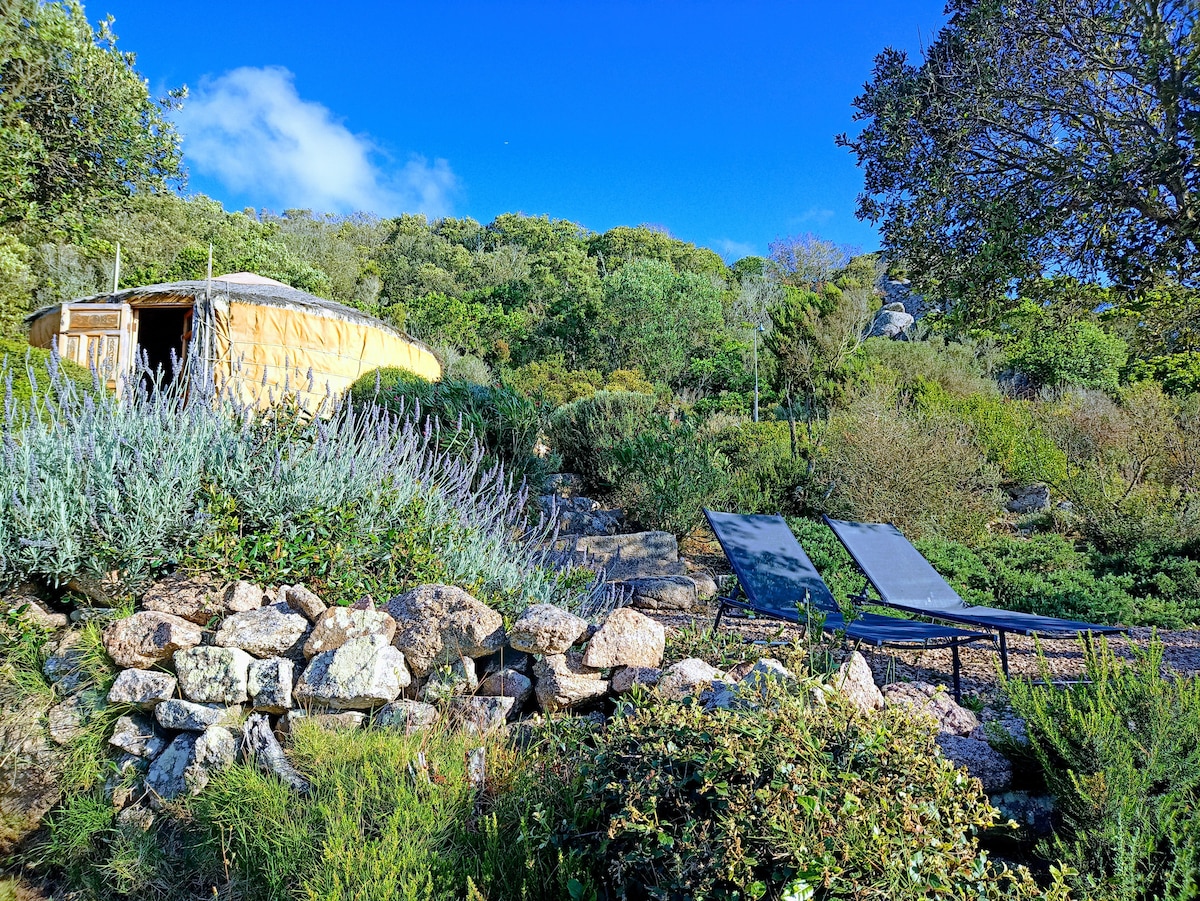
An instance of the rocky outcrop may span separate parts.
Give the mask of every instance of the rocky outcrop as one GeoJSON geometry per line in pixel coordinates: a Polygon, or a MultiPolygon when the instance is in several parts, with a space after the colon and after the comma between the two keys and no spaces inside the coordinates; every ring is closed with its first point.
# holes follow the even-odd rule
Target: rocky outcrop
{"type": "Polygon", "coordinates": [[[424,702],[400,699],[383,706],[376,712],[375,721],[376,726],[402,730],[408,735],[436,724],[440,716],[437,708],[433,705],[424,702]]]}
{"type": "Polygon", "coordinates": [[[726,674],[698,658],[687,658],[672,665],[664,671],[657,685],[658,693],[669,700],[682,701],[690,697],[697,696],[714,681],[723,680],[726,674]]]}
{"type": "Polygon", "coordinates": [[[397,626],[395,620],[385,612],[369,608],[354,608],[336,607],[325,610],[317,619],[303,649],[305,656],[310,658],[320,653],[335,649],[351,639],[376,635],[382,636],[387,643],[391,643],[395,636],[397,626]]]}
{"type": "Polygon", "coordinates": [[[142,611],[111,623],[103,632],[103,643],[106,651],[117,667],[146,669],[172,656],[175,652],[196,646],[202,641],[203,631],[198,625],[173,614],[150,611],[142,611]]]}
{"type": "Polygon", "coordinates": [[[486,656],[500,650],[505,644],[503,617],[458,587],[444,585],[430,585],[417,588],[393,599],[387,606],[387,611],[398,625],[393,645],[402,652],[413,673],[423,677],[438,663],[449,663],[461,656],[474,658],[486,656]]]}
{"type": "Polygon", "coordinates": [[[256,657],[265,658],[294,654],[301,649],[310,630],[310,624],[304,616],[295,612],[284,602],[230,615],[222,621],[213,639],[215,645],[240,649],[256,657]]]}
{"type": "Polygon", "coordinates": [[[184,698],[197,703],[244,704],[249,698],[248,671],[253,658],[241,648],[204,646],[175,652],[174,661],[179,688],[184,698]]]}
{"type": "Polygon", "coordinates": [[[844,695],[856,706],[865,713],[870,713],[883,707],[885,702],[884,697],[876,685],[869,665],[861,654],[856,651],[841,665],[830,680],[830,684],[844,695]]]}
{"type": "Polygon", "coordinates": [[[970,711],[962,707],[943,689],[924,682],[894,682],[880,689],[886,706],[902,706],[931,721],[939,732],[968,737],[979,725],[977,717],[970,711]]]}
{"type": "Polygon", "coordinates": [[[991,795],[1006,791],[1011,786],[1013,778],[1013,765],[1006,757],[995,750],[985,741],[950,733],[941,733],[935,738],[944,757],[965,770],[972,776],[980,780],[984,793],[991,795]]]}
{"type": "Polygon", "coordinates": [[[589,640],[583,658],[584,666],[603,669],[621,666],[653,668],[661,665],[665,647],[665,630],[662,625],[641,613],[628,608],[620,608],[608,614],[603,625],[589,640]]]}
{"type": "Polygon", "coordinates": [[[293,692],[297,701],[335,710],[362,710],[380,706],[396,699],[412,679],[404,655],[380,635],[349,639],[337,649],[316,655],[303,672],[293,692]]]}
{"type": "Polygon", "coordinates": [[[673,575],[628,580],[622,583],[624,588],[631,592],[631,605],[639,609],[654,612],[685,612],[695,610],[698,606],[699,595],[696,582],[692,577],[683,575],[673,575]]]}
{"type": "Polygon", "coordinates": [[[152,710],[154,706],[163,701],[174,697],[177,689],[177,678],[167,672],[136,669],[126,669],[119,673],[111,686],[108,696],[108,702],[112,704],[127,704],[142,710],[152,710]]]}
{"type": "Polygon", "coordinates": [[[584,638],[588,627],[587,621],[551,604],[536,604],[529,607],[520,614],[508,634],[508,642],[514,649],[533,654],[551,655],[563,653],[584,638]]]}
{"type": "Polygon", "coordinates": [[[535,693],[542,710],[548,713],[572,709],[604,696],[608,689],[608,683],[602,679],[601,671],[583,664],[583,655],[576,651],[570,651],[565,654],[546,656],[534,664],[535,693]]]}
{"type": "Polygon", "coordinates": [[[679,556],[677,539],[671,533],[658,531],[609,536],[599,536],[579,539],[575,544],[575,552],[579,560],[586,565],[605,569],[605,579],[620,581],[643,578],[654,578],[670,575],[686,575],[686,568],[679,556]]]}

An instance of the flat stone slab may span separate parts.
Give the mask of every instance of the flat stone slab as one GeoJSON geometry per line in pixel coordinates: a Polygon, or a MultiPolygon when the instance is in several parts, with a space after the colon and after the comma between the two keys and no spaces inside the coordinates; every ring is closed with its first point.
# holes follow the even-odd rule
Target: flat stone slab
{"type": "Polygon", "coordinates": [[[654,531],[621,535],[587,537],[578,539],[575,545],[577,559],[590,565],[604,567],[606,580],[612,581],[675,575],[686,575],[686,566],[679,556],[677,538],[669,532],[654,531]]]}

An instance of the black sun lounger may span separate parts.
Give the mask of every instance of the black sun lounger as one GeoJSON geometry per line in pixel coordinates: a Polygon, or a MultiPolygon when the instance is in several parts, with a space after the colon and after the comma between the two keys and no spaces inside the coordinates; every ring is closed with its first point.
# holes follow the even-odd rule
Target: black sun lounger
{"type": "Polygon", "coordinates": [[[1128,631],[1125,627],[1103,625],[988,607],[968,605],[896,527],[890,524],[860,523],[832,519],[825,515],[824,520],[845,547],[879,598],[869,597],[866,587],[852,599],[860,603],[875,603],[922,616],[994,630],[998,633],[1003,673],[1009,673],[1006,637],[1007,632],[1047,638],[1070,638],[1085,634],[1113,634],[1128,631]]]}
{"type": "Polygon", "coordinates": [[[851,640],[877,647],[952,648],[954,698],[960,698],[959,645],[991,637],[982,633],[875,614],[861,614],[851,622],[846,622],[831,592],[781,516],[743,515],[714,512],[704,509],[704,514],[736,575],[739,590],[730,597],[722,597],[713,629],[718,628],[727,608],[740,609],[803,626],[809,625],[805,609],[815,610],[823,619],[822,628],[828,632],[843,632],[851,640]]]}

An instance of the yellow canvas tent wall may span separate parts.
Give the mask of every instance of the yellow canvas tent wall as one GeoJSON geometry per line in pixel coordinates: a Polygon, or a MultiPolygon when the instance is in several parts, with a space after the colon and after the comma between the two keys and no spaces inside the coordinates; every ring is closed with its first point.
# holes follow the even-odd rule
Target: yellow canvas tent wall
{"type": "Polygon", "coordinates": [[[205,281],[188,281],[134,288],[45,308],[28,317],[30,345],[48,348],[57,339],[60,354],[85,366],[96,366],[111,388],[118,388],[137,361],[137,348],[149,356],[151,364],[167,367],[172,353],[213,379],[218,388],[229,388],[242,399],[264,407],[287,393],[296,396],[304,407],[314,411],[328,396],[338,397],[361,375],[379,367],[400,367],[434,381],[441,376],[440,364],[426,346],[385,323],[355,309],[299,291],[280,282],[249,273],[236,273],[205,281]]]}

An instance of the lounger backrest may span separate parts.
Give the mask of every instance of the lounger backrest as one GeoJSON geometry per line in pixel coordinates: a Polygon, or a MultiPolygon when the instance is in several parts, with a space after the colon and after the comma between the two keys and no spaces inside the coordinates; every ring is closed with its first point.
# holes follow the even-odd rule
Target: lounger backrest
{"type": "Polygon", "coordinates": [[[936,611],[965,607],[964,601],[897,528],[890,524],[849,522],[823,517],[885,602],[936,611]]]}
{"type": "Polygon", "coordinates": [[[831,592],[781,516],[745,515],[713,512],[705,509],[704,513],[749,600],[757,610],[774,613],[788,619],[796,619],[797,609],[807,604],[829,614],[837,614],[839,608],[831,592]]]}

